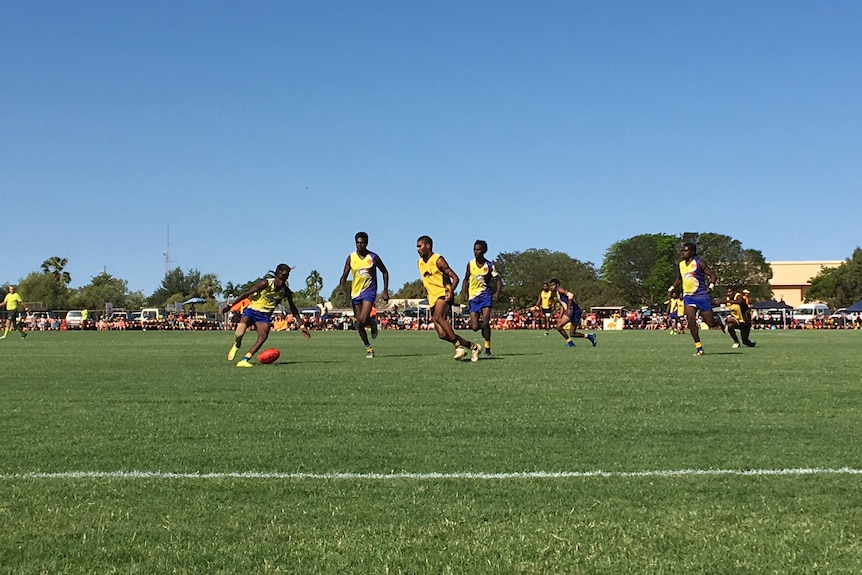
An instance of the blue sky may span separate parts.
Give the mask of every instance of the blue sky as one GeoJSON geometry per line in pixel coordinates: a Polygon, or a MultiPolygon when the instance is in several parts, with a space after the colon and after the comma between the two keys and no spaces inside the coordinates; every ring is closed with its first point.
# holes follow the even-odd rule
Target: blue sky
{"type": "Polygon", "coordinates": [[[862,210],[862,3],[851,1],[676,1],[404,2],[33,1],[0,3],[0,177],[5,245],[0,263],[0,282],[20,280],[51,256],[65,257],[76,288],[104,270],[149,296],[163,280],[169,227],[171,267],[217,274],[223,283],[251,281],[283,261],[296,267],[294,288],[315,268],[324,276],[326,296],[334,289],[357,230],[364,230],[390,270],[393,290],[417,278],[415,239],[427,233],[460,275],[478,238],[488,240],[491,254],[544,247],[599,265],[610,244],[643,233],[714,232],[728,234],[772,260],[841,260],[860,244],[859,219],[862,210]]]}

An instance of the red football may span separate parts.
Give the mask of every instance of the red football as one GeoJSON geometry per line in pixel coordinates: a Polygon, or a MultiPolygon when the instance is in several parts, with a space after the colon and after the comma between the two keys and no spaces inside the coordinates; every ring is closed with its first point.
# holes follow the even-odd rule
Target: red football
{"type": "Polygon", "coordinates": [[[276,362],[280,356],[280,353],[278,349],[273,348],[269,348],[261,352],[258,357],[258,362],[262,364],[270,364],[276,362]]]}

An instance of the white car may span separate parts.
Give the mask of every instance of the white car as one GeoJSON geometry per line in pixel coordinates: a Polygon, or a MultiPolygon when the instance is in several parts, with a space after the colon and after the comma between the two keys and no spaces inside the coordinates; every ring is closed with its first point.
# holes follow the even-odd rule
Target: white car
{"type": "Polygon", "coordinates": [[[67,312],[65,319],[67,328],[68,329],[85,329],[84,322],[83,314],[82,310],[71,310],[67,312]]]}

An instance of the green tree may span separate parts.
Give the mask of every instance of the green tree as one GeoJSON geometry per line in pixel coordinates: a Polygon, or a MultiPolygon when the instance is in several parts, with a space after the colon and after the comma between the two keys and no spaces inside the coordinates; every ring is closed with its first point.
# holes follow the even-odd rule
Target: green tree
{"type": "Polygon", "coordinates": [[[32,302],[47,309],[67,309],[70,303],[70,299],[73,293],[68,286],[72,279],[69,273],[64,269],[68,262],[66,258],[55,256],[44,261],[41,266],[41,272],[32,272],[18,283],[18,290],[27,302],[32,302]]]}
{"type": "Polygon", "coordinates": [[[592,263],[579,261],[562,252],[553,252],[546,249],[531,249],[522,252],[500,253],[494,260],[504,282],[503,294],[501,305],[522,308],[530,307],[535,304],[542,284],[552,278],[558,278],[562,285],[574,293],[579,304],[585,309],[598,305],[606,305],[616,297],[614,289],[599,279],[597,271],[592,263]]]}
{"type": "Polygon", "coordinates": [[[667,299],[667,287],[675,281],[676,273],[675,262],[677,258],[679,241],[677,237],[665,234],[644,234],[616,242],[607,251],[599,273],[602,280],[614,286],[622,296],[621,304],[631,307],[647,306],[654,309],[667,299]]]}
{"type": "MultiPolygon", "coordinates": [[[[293,299],[298,308],[303,308],[314,307],[319,301],[319,299],[312,299],[308,294],[306,290],[300,290],[294,293],[293,299]]],[[[282,305],[287,306],[286,299],[282,305]]]]}
{"type": "Polygon", "coordinates": [[[185,282],[183,286],[183,291],[181,293],[186,297],[185,299],[198,295],[201,282],[203,277],[200,271],[196,269],[190,269],[185,275],[185,282]]]}
{"type": "Polygon", "coordinates": [[[72,299],[72,305],[76,308],[86,308],[92,310],[104,309],[106,303],[112,303],[115,308],[127,309],[127,281],[116,278],[104,272],[92,278],[91,283],[79,289],[72,299]]]}
{"type": "Polygon", "coordinates": [[[18,282],[17,290],[26,301],[39,305],[45,309],[61,310],[70,308],[70,300],[73,293],[62,281],[58,281],[54,273],[42,271],[43,272],[32,272],[18,282]]]}
{"type": "Polygon", "coordinates": [[[216,295],[222,293],[222,287],[220,282],[215,274],[204,274],[200,279],[197,288],[197,294],[198,296],[208,300],[214,299],[216,295]]]}
{"type": "Polygon", "coordinates": [[[338,293],[339,287],[335,287],[332,291],[329,300],[333,307],[339,309],[348,309],[352,307],[351,296],[350,296],[352,288],[352,278],[345,281],[345,292],[339,295],[338,293]]]}
{"type": "Polygon", "coordinates": [[[167,272],[160,286],[149,298],[149,304],[161,307],[176,301],[183,301],[191,297],[198,295],[198,289],[202,279],[201,271],[195,269],[191,269],[185,273],[178,267],[167,272]],[[178,300],[177,297],[183,298],[178,300]]]}
{"type": "Polygon", "coordinates": [[[71,277],[69,273],[65,271],[65,267],[68,263],[68,259],[56,256],[52,256],[43,262],[41,266],[42,271],[53,275],[58,282],[67,287],[71,282],[71,277]]]}
{"type": "Polygon", "coordinates": [[[149,298],[149,304],[161,307],[165,306],[169,298],[175,294],[182,293],[185,285],[185,273],[178,267],[167,272],[159,287],[149,298]]]}
{"type": "Polygon", "coordinates": [[[236,286],[231,282],[227,282],[224,286],[222,292],[227,298],[232,297],[242,292],[242,290],[238,290],[236,286]]]}
{"type": "Polygon", "coordinates": [[[306,279],[306,294],[310,300],[316,303],[320,300],[320,293],[323,287],[323,278],[317,270],[312,270],[306,279]]]}
{"type": "Polygon", "coordinates": [[[847,307],[862,298],[862,249],[857,247],[851,256],[836,268],[823,268],[811,281],[811,285],[806,294],[806,301],[820,300],[826,302],[829,306],[834,308],[847,307]]]}
{"type": "Polygon", "coordinates": [[[147,298],[142,291],[138,290],[139,291],[129,292],[126,296],[126,300],[125,309],[130,310],[139,310],[146,306],[147,302],[147,298]]]}
{"type": "MultiPolygon", "coordinates": [[[[391,299],[423,299],[427,297],[427,292],[424,287],[422,280],[418,279],[404,284],[398,291],[391,295],[391,299]]],[[[345,289],[349,291],[348,284],[351,282],[348,280],[345,289]]]]}

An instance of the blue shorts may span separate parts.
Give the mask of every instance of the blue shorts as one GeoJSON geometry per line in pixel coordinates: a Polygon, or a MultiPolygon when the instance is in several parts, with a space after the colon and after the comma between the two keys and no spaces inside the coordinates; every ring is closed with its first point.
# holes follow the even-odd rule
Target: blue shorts
{"type": "Polygon", "coordinates": [[[703,295],[684,295],[683,300],[686,307],[692,306],[696,307],[699,311],[712,312],[712,302],[710,296],[705,294],[703,295]]]}
{"type": "Polygon", "coordinates": [[[264,323],[271,324],[271,314],[253,309],[249,307],[246,307],[242,314],[242,317],[247,317],[251,319],[252,323],[256,324],[259,323],[264,323]]]}
{"type": "Polygon", "coordinates": [[[479,295],[469,301],[469,313],[479,313],[485,308],[490,308],[492,305],[492,295],[486,292],[479,295]]]}
{"type": "Polygon", "coordinates": [[[569,321],[573,322],[576,326],[580,325],[582,317],[583,312],[579,305],[575,304],[571,304],[568,308],[564,314],[569,318],[569,321]]]}
{"type": "Polygon", "coordinates": [[[376,293],[372,292],[362,292],[358,297],[351,299],[352,305],[355,306],[359,306],[365,301],[371,302],[372,306],[376,298],[376,293]]]}
{"type": "Polygon", "coordinates": [[[678,319],[678,317],[679,317],[677,312],[672,312],[669,314],[669,318],[672,319],[678,319]]]}

